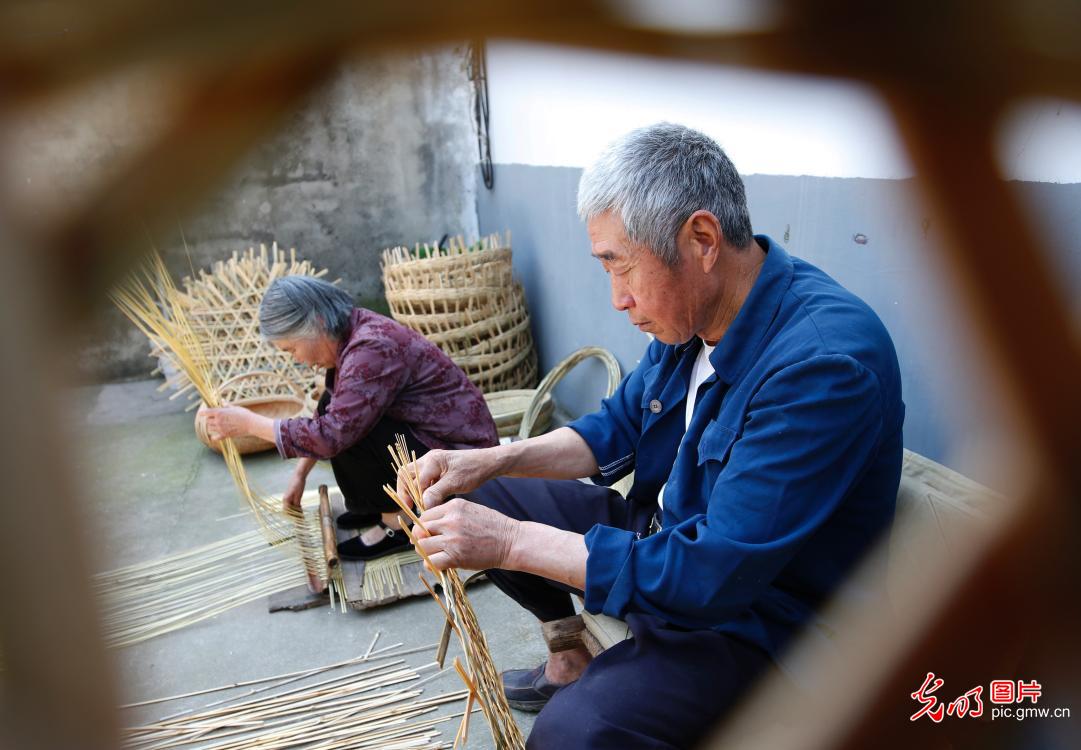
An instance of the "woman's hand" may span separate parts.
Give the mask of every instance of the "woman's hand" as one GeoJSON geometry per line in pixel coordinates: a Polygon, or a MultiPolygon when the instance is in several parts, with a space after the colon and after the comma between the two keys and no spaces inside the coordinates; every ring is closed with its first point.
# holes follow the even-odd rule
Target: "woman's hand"
{"type": "Polygon", "coordinates": [[[425,511],[420,517],[421,525],[415,525],[412,532],[418,547],[426,553],[431,562],[437,569],[458,568],[481,570],[506,567],[520,532],[521,523],[487,507],[459,498],[454,499],[425,511]]]}
{"type": "Polygon", "coordinates": [[[457,493],[470,491],[502,473],[500,463],[492,449],[452,450],[433,449],[413,463],[407,465],[399,472],[397,480],[397,494],[403,501],[411,498],[406,489],[406,476],[412,477],[416,471],[422,493],[423,509],[430,509],[445,502],[447,498],[457,493]]]}
{"type": "Polygon", "coordinates": [[[301,509],[301,501],[304,491],[306,483],[306,476],[298,473],[295,473],[287,486],[282,498],[282,510],[287,513],[292,512],[299,512],[301,509]]]}
{"type": "Polygon", "coordinates": [[[244,407],[226,406],[207,410],[205,413],[207,430],[212,439],[217,440],[238,437],[253,434],[251,426],[253,417],[259,416],[244,407]]]}

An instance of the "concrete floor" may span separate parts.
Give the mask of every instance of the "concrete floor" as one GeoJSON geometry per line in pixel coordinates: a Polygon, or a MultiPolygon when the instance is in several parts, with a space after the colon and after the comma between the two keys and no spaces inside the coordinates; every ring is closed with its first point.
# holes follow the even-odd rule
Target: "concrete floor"
{"type": "MultiPolygon", "coordinates": [[[[97,569],[102,570],[167,555],[214,541],[254,528],[221,458],[198,442],[192,427],[193,416],[181,401],[170,401],[156,390],[159,381],[148,380],[82,388],[72,394],[77,433],[82,436],[77,449],[78,474],[94,507],[87,515],[88,530],[96,541],[97,569]]],[[[436,642],[443,620],[434,602],[427,598],[415,598],[370,611],[341,613],[327,608],[269,614],[264,600],[250,603],[198,624],[131,647],[113,650],[122,704],[332,663],[363,654],[378,630],[380,647],[401,642],[404,649],[436,642]]],[[[498,668],[533,667],[547,654],[536,621],[488,583],[472,586],[469,593],[498,668]]],[[[254,485],[267,493],[280,492],[293,466],[271,452],[248,457],[245,464],[254,485]]],[[[142,723],[219,698],[223,694],[122,711],[123,725],[142,723]]],[[[468,748],[493,748],[488,729],[479,714],[472,721],[468,748]]],[[[453,672],[425,685],[425,697],[461,689],[461,682],[453,672]]],[[[328,465],[314,469],[308,487],[334,482],[328,465]]],[[[433,661],[435,651],[404,657],[415,668],[433,661]]],[[[524,734],[528,734],[534,716],[515,712],[524,734]]],[[[443,737],[453,739],[454,725],[445,725],[443,737]]],[[[460,652],[453,644],[449,656],[460,652]]]]}

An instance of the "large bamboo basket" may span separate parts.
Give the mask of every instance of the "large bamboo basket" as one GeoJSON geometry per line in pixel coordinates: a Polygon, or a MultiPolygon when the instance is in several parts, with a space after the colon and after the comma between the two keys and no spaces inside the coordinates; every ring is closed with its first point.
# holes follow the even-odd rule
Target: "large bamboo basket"
{"type": "MultiPolygon", "coordinates": [[[[261,338],[258,322],[258,309],[265,291],[276,278],[291,275],[307,275],[318,278],[326,275],[327,271],[316,269],[309,260],[297,260],[295,248],[285,252],[274,243],[269,249],[265,245],[232,255],[184,279],[180,302],[193,332],[198,339],[213,382],[225,383],[238,376],[254,372],[272,371],[305,390],[321,379],[313,368],[296,363],[290,355],[277,349],[261,338]]],[[[262,390],[267,384],[266,379],[246,378],[233,384],[233,399],[257,399],[274,396],[275,390],[262,390]]],[[[191,383],[183,373],[167,373],[167,382],[181,393],[195,394],[191,383]]]]}
{"type": "Polygon", "coordinates": [[[495,234],[469,246],[459,237],[444,249],[428,245],[418,245],[411,251],[402,247],[384,250],[382,262],[384,285],[391,314],[399,322],[419,332],[442,349],[484,393],[531,387],[537,380],[537,362],[523,288],[513,278],[509,237],[505,243],[495,234]]]}
{"type": "MultiPolygon", "coordinates": [[[[242,406],[270,419],[283,419],[301,416],[307,413],[305,392],[280,374],[272,371],[258,371],[237,376],[222,384],[217,390],[222,402],[234,406],[242,406]],[[237,398],[237,395],[253,392],[262,395],[237,398]]],[[[206,405],[201,403],[195,415],[194,426],[197,437],[205,445],[218,453],[222,453],[222,441],[211,438],[206,425],[206,405]]],[[[275,444],[253,436],[244,436],[233,439],[239,454],[249,454],[274,449],[275,444]]]]}

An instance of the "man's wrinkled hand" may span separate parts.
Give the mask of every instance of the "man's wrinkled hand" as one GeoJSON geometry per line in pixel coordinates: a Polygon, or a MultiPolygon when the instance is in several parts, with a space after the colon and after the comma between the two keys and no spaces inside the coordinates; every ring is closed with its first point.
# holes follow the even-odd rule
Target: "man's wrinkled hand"
{"type": "Polygon", "coordinates": [[[462,450],[447,450],[433,449],[417,460],[402,468],[397,477],[397,493],[400,498],[407,501],[410,497],[406,489],[407,483],[406,477],[412,477],[416,471],[422,493],[423,510],[441,505],[450,497],[456,494],[473,490],[499,473],[498,465],[492,459],[490,451],[484,449],[462,450]]]}
{"type": "Polygon", "coordinates": [[[420,517],[422,526],[414,526],[413,531],[417,546],[422,550],[437,569],[460,568],[479,570],[507,567],[520,531],[520,522],[484,506],[459,498],[455,498],[424,512],[420,517]]]}

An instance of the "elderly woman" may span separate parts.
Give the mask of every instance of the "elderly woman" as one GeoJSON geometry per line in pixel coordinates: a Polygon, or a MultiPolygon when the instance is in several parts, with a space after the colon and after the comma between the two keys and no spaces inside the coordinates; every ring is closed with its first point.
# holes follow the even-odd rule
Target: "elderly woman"
{"type": "Polygon", "coordinates": [[[221,437],[256,436],[274,442],[283,458],[299,458],[296,471],[283,496],[284,507],[299,507],[307,476],[318,459],[329,459],[348,511],[338,518],[339,527],[366,529],[360,536],[339,544],[339,554],[348,559],[373,559],[409,547],[398,521],[397,508],[381,488],[396,481],[387,447],[400,432],[419,457],[432,448],[454,449],[488,447],[498,444],[497,429],[480,391],[448,356],[421,335],[382,315],[354,306],[349,294],[326,282],[306,276],[290,276],[274,280],[262,300],[259,313],[261,334],[272,344],[303,364],[327,368],[326,389],[314,417],[273,420],[238,406],[209,410],[206,423],[212,435],[221,437]]]}

